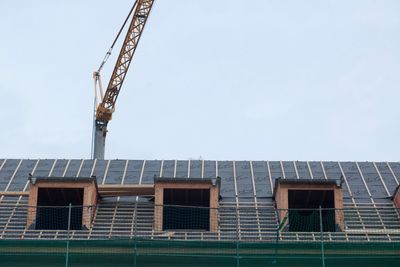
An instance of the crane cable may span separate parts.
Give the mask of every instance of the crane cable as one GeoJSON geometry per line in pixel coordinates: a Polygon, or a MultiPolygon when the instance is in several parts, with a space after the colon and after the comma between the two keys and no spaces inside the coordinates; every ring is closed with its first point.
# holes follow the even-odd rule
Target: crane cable
{"type": "Polygon", "coordinates": [[[94,154],[94,144],[96,123],[96,119],[97,99],[98,99],[97,92],[97,83],[99,86],[100,94],[100,98],[102,101],[103,97],[103,90],[100,76],[100,72],[105,64],[109,58],[114,47],[121,34],[133,12],[137,4],[138,0],[135,0],[135,1],[126,18],[116,36],[111,46],[104,57],[102,61],[98,70],[93,73],[94,83],[94,90],[95,94],[94,101],[94,108],[93,119],[94,117],[93,124],[92,135],[91,154],[91,158],[93,158],[94,154]]]}
{"type": "Polygon", "coordinates": [[[138,0],[135,0],[135,1],[126,18],[123,23],[114,40],[111,46],[104,57],[104,58],[98,69],[98,70],[93,73],[94,82],[95,86],[94,87],[95,99],[95,103],[96,103],[94,108],[96,111],[97,105],[97,98],[98,100],[97,91],[97,84],[99,85],[100,99],[100,101],[102,101],[104,96],[103,91],[100,75],[100,73],[103,67],[109,58],[115,45],[127,23],[133,12],[137,4],[138,0]]]}
{"type": "Polygon", "coordinates": [[[138,0],[135,0],[135,1],[129,13],[121,27],[111,46],[104,57],[104,58],[97,71],[97,73],[101,73],[100,72],[110,56],[112,51],[124,28],[134,10],[136,5],[137,5],[138,0]]]}

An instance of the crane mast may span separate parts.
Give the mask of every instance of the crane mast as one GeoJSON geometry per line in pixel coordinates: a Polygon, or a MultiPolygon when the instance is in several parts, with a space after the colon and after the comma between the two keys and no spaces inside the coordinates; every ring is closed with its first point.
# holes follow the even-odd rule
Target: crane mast
{"type": "MultiPolygon", "coordinates": [[[[94,72],[95,86],[95,113],[92,146],[92,159],[104,159],[105,151],[105,143],[106,139],[108,122],[112,119],[112,115],[115,109],[115,104],[123,84],[126,75],[141,37],[142,33],[155,0],[136,0],[131,12],[133,11],[133,16],[126,35],[107,88],[104,94],[101,85],[100,72],[105,62],[108,58],[115,43],[115,41],[106,56],[98,71],[94,72]],[[100,100],[97,104],[97,83],[100,94],[100,100]]],[[[126,23],[130,15],[128,17],[124,24],[126,23]]],[[[121,32],[120,30],[117,39],[121,32]]]]}

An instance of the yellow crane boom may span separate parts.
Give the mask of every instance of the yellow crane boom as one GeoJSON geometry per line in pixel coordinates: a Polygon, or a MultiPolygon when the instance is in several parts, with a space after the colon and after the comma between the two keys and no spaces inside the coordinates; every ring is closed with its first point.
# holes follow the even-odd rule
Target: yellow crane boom
{"type": "MultiPolygon", "coordinates": [[[[96,108],[92,149],[92,158],[104,159],[105,149],[105,140],[107,132],[107,124],[112,118],[112,114],[115,109],[115,104],[121,89],[128,70],[141,37],[144,28],[155,0],[136,0],[131,12],[133,11],[133,16],[112,74],[104,95],[102,91],[100,79],[100,71],[105,61],[103,62],[98,71],[94,73],[95,83],[97,80],[100,84],[100,102],[96,108]]],[[[115,41],[107,54],[105,60],[106,60],[111,53],[111,50],[115,43],[115,41]]]]}

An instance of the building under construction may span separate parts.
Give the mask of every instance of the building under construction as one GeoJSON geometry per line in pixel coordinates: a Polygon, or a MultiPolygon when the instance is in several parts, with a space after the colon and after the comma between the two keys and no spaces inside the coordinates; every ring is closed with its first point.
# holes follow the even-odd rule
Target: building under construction
{"type": "Polygon", "coordinates": [[[399,243],[400,239],[400,194],[398,190],[400,175],[400,162],[315,162],[291,161],[128,160],[57,160],[1,159],[0,164],[0,245],[1,265],[18,266],[43,266],[47,263],[51,266],[107,266],[111,264],[119,266],[213,266],[289,266],[294,263],[298,266],[332,266],[361,263],[370,267],[384,261],[387,266],[397,266],[400,259],[399,243]]]}
{"type": "Polygon", "coordinates": [[[155,0],[136,0],[122,28],[131,20],[113,72],[104,92],[100,73],[121,33],[121,29],[99,68],[94,73],[96,91],[93,130],[92,159],[0,159],[0,266],[222,266],[352,266],[359,264],[366,266],[400,266],[400,162],[332,162],[310,161],[222,161],[200,160],[104,160],[105,146],[109,122],[115,109],[115,104],[155,0]]]}

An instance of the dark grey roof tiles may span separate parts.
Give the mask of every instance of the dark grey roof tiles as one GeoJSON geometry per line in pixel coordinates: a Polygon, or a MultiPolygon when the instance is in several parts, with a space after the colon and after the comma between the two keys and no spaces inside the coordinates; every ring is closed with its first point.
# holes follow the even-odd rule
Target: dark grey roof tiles
{"type": "Polygon", "coordinates": [[[220,161],[198,160],[66,160],[42,159],[38,160],[0,159],[0,191],[20,191],[26,188],[28,174],[31,173],[35,176],[84,177],[96,176],[98,184],[146,184],[153,183],[153,176],[163,177],[190,178],[214,178],[218,176],[222,177],[221,186],[221,196],[226,200],[238,201],[242,200],[252,202],[256,197],[259,201],[272,197],[274,183],[276,178],[289,179],[333,179],[340,180],[342,175],[344,179],[343,188],[344,198],[351,202],[368,203],[389,201],[399,183],[400,175],[400,162],[351,162],[291,161],[220,161]]]}

